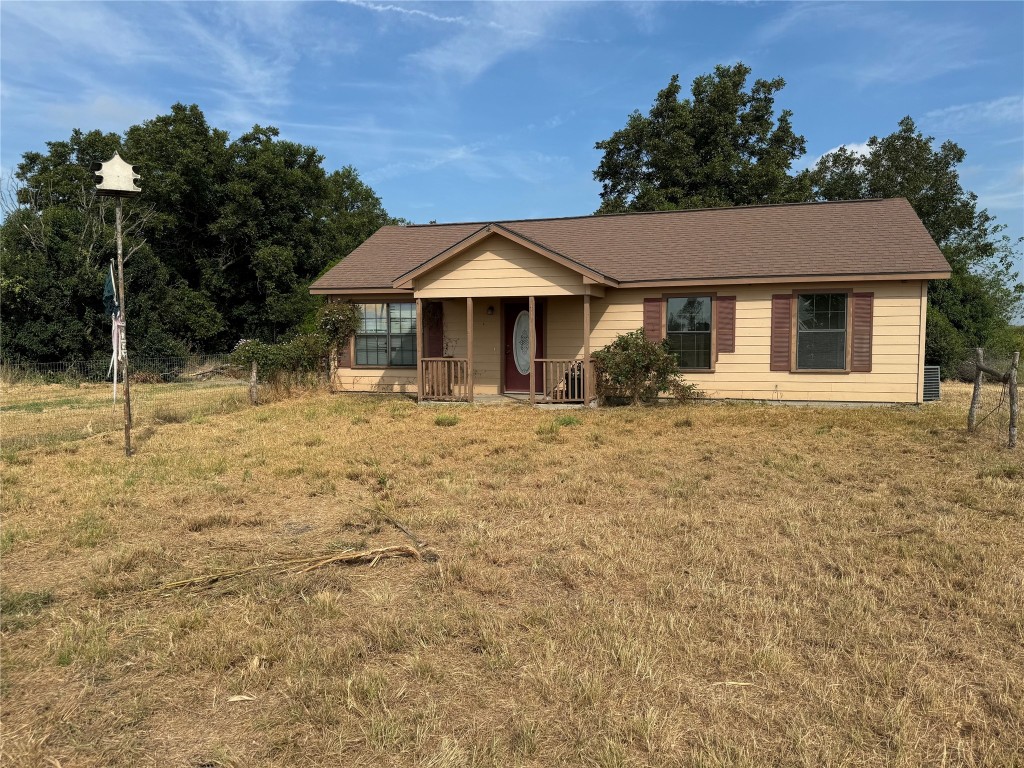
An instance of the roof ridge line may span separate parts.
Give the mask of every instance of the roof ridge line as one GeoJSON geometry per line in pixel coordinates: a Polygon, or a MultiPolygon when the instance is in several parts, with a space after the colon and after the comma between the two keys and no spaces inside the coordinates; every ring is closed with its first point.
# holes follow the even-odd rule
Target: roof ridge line
{"type": "Polygon", "coordinates": [[[476,225],[483,226],[490,224],[509,224],[529,222],[557,221],[655,215],[682,214],[715,211],[742,211],[754,209],[811,206],[821,206],[862,203],[874,203],[905,199],[905,196],[891,197],[861,198],[854,199],[777,203],[664,210],[656,211],[641,211],[577,215],[573,216],[467,221],[440,222],[421,224],[389,225],[402,229],[476,225]]]}

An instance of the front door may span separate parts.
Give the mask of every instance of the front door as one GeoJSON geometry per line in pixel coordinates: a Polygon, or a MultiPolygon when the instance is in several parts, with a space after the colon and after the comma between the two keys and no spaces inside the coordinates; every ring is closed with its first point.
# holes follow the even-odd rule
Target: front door
{"type": "MultiPolygon", "coordinates": [[[[529,312],[528,303],[524,301],[508,301],[503,304],[504,323],[503,328],[504,356],[504,392],[529,392],[529,364],[529,312]]],[[[535,306],[536,358],[543,358],[543,337],[542,306],[538,301],[535,306]]],[[[541,372],[539,363],[536,373],[536,387],[541,388],[541,372]]]]}

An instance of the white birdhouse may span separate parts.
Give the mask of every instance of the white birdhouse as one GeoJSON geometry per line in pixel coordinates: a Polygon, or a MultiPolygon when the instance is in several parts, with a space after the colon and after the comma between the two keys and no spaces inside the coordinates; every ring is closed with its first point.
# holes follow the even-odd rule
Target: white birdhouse
{"type": "Polygon", "coordinates": [[[138,194],[142,191],[136,182],[141,179],[139,166],[132,166],[115,152],[112,158],[105,162],[92,164],[91,170],[95,173],[96,194],[117,196],[138,194]]]}

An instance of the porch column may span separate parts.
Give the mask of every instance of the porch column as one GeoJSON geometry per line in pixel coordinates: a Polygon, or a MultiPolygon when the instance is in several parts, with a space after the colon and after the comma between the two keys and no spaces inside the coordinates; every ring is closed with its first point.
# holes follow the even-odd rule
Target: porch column
{"type": "Polygon", "coordinates": [[[529,374],[530,398],[531,404],[536,404],[536,399],[535,383],[536,373],[535,363],[536,345],[535,312],[535,297],[531,295],[529,299],[529,363],[530,367],[529,374]]]}
{"type": "Polygon", "coordinates": [[[417,402],[422,402],[423,384],[423,366],[422,362],[423,350],[423,310],[422,299],[417,298],[415,302],[416,306],[416,336],[417,398],[417,402]]]}
{"type": "Polygon", "coordinates": [[[474,366],[474,314],[473,297],[467,297],[466,302],[467,328],[467,348],[468,386],[468,398],[469,402],[474,402],[474,374],[473,370],[474,366]]]}
{"type": "Polygon", "coordinates": [[[584,381],[584,404],[588,405],[590,401],[590,395],[593,383],[590,368],[590,341],[591,329],[590,325],[591,295],[588,293],[583,296],[583,353],[584,365],[583,369],[584,381]]]}

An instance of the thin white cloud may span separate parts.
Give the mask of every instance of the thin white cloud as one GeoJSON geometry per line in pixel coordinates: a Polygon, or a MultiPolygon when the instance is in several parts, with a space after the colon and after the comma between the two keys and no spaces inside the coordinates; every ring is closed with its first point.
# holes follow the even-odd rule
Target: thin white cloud
{"type": "Polygon", "coordinates": [[[862,87],[886,83],[906,84],[925,81],[951,72],[969,68],[981,62],[983,36],[970,25],[923,21],[900,10],[874,3],[817,2],[781,5],[785,10],[757,30],[754,41],[766,46],[778,44],[799,36],[812,36],[817,40],[830,35],[841,41],[857,38],[861,52],[859,59],[853,58],[836,71],[842,76],[853,80],[862,87]]]}
{"type": "Polygon", "coordinates": [[[926,130],[943,133],[961,133],[988,129],[995,126],[1014,125],[1024,134],[1024,96],[1012,95],[993,100],[957,105],[929,111],[923,117],[922,123],[926,130]]]}
{"type": "Polygon", "coordinates": [[[425,19],[436,22],[450,24],[457,24],[463,26],[470,26],[470,20],[463,16],[444,16],[412,7],[368,2],[364,0],[337,0],[343,4],[350,5],[380,13],[394,13],[407,16],[425,19]]]}
{"type": "Polygon", "coordinates": [[[475,14],[469,21],[465,30],[412,55],[409,59],[417,66],[442,77],[452,75],[466,82],[474,80],[509,55],[527,50],[546,41],[584,42],[555,36],[552,31],[575,6],[568,3],[487,3],[474,7],[475,14]],[[477,27],[487,27],[490,31],[488,35],[481,35],[477,27]]]}

